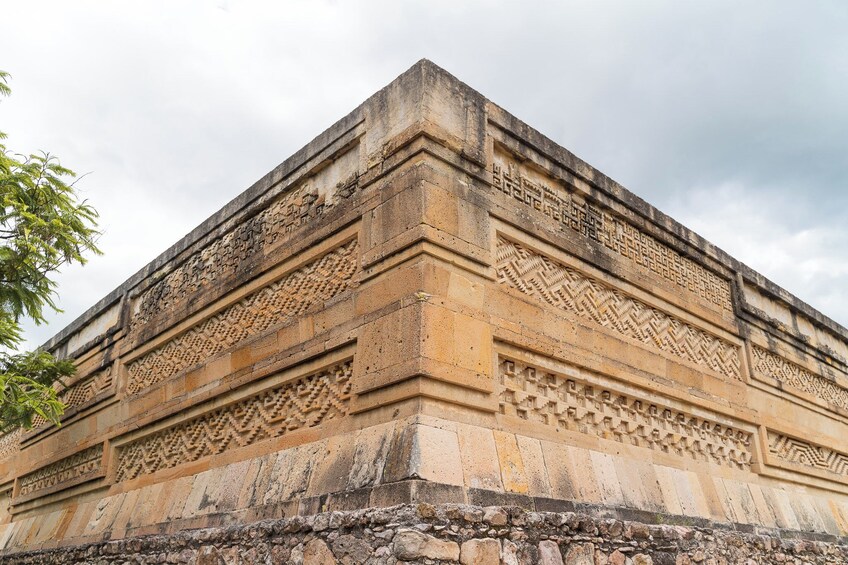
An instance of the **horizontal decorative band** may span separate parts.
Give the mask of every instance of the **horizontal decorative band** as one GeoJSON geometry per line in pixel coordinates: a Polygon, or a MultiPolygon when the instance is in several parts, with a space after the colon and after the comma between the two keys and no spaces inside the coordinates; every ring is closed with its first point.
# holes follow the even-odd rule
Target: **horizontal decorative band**
{"type": "Polygon", "coordinates": [[[498,151],[492,166],[494,188],[508,196],[560,223],[564,229],[575,232],[631,261],[683,289],[729,312],[732,310],[730,285],[727,281],[627,222],[575,192],[566,190],[557,180],[546,178],[510,160],[498,151]]]}
{"type": "Polygon", "coordinates": [[[754,370],[778,381],[783,384],[819,398],[828,403],[848,411],[848,390],[831,380],[813,373],[796,364],[755,345],[752,348],[753,366],[754,370]]]}
{"type": "Polygon", "coordinates": [[[498,282],[541,300],[556,308],[568,311],[654,348],[674,355],[740,381],[740,359],[738,347],[629,296],[606,284],[559,263],[548,257],[498,235],[496,269],[498,282]]]}
{"type": "Polygon", "coordinates": [[[280,436],[295,430],[317,426],[322,423],[348,414],[351,394],[351,382],[352,360],[347,360],[330,368],[279,386],[130,442],[117,449],[116,480],[120,482],[233,449],[250,445],[262,440],[280,436]]]}
{"type": "Polygon", "coordinates": [[[228,277],[237,274],[244,262],[263,253],[296,229],[321,216],[353,195],[357,188],[358,148],[354,147],[319,173],[284,194],[264,210],[240,223],[230,231],[194,253],[176,268],[141,294],[134,303],[134,313],[129,323],[129,338],[134,339],[147,324],[162,317],[162,312],[174,312],[197,296],[206,293],[228,277]]]}
{"type": "Polygon", "coordinates": [[[128,364],[128,393],[133,394],[199,363],[232,346],[271,327],[302,314],[312,307],[341,293],[349,288],[357,266],[357,240],[352,240],[236,303],[128,364]]]}
{"type": "Polygon", "coordinates": [[[768,448],[771,456],[784,463],[800,466],[809,470],[826,472],[838,476],[842,482],[848,482],[848,454],[806,441],[794,438],[769,430],[767,434],[768,448]]]}
{"type": "Polygon", "coordinates": [[[65,484],[69,485],[76,484],[82,480],[102,475],[103,444],[97,444],[39,469],[33,472],[23,476],[19,480],[19,497],[26,497],[39,491],[52,490],[65,484]]]}
{"type": "Polygon", "coordinates": [[[668,454],[745,470],[750,470],[752,457],[751,448],[752,433],[731,427],[666,406],[656,400],[615,391],[611,388],[590,384],[519,361],[500,356],[499,361],[499,401],[501,413],[552,426],[626,444],[650,449],[668,454]]]}

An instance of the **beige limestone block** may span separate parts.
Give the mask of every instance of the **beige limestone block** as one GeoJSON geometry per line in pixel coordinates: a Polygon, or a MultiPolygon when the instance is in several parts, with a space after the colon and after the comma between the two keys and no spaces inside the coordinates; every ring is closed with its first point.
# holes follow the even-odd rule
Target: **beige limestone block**
{"type": "Polygon", "coordinates": [[[758,517],[760,518],[759,525],[770,527],[778,527],[776,517],[773,510],[766,501],[761,488],[757,483],[748,483],[747,486],[756,509],[758,517]]]}
{"type": "Polygon", "coordinates": [[[665,510],[672,515],[683,515],[683,508],[677,493],[677,488],[672,473],[672,469],[668,467],[660,465],[654,465],[654,471],[657,479],[657,483],[661,491],[665,510]]]}
{"type": "Polygon", "coordinates": [[[569,545],[564,556],[564,565],[595,565],[595,554],[594,545],[591,543],[577,543],[569,545]]]}
{"type": "Polygon", "coordinates": [[[529,486],[527,480],[523,462],[517,444],[515,435],[509,433],[495,430],[494,435],[504,489],[508,492],[513,492],[523,494],[529,493],[529,486]]]}
{"type": "Polygon", "coordinates": [[[549,479],[551,495],[555,498],[567,500],[575,500],[578,496],[578,492],[574,477],[574,464],[571,458],[570,448],[564,444],[545,441],[541,441],[540,444],[543,454],[546,473],[549,479]]]}
{"type": "Polygon", "coordinates": [[[538,439],[517,435],[516,439],[523,464],[529,488],[529,494],[533,496],[542,497],[551,497],[551,491],[541,443],[538,439]]]}
{"type": "MultiPolygon", "coordinates": [[[[87,524],[92,513],[97,505],[97,501],[86,501],[72,508],[73,516],[70,521],[69,525],[65,532],[64,539],[70,539],[81,536],[87,524]]],[[[4,544],[0,543],[0,550],[4,544]]]]}
{"type": "Polygon", "coordinates": [[[501,547],[498,539],[473,539],[465,541],[461,546],[460,551],[460,563],[463,565],[500,565],[501,551],[501,547]]]}
{"type": "Polygon", "coordinates": [[[131,524],[132,518],[138,510],[140,496],[142,489],[136,489],[125,493],[121,506],[117,513],[114,520],[108,530],[110,530],[112,535],[123,536],[128,528],[131,524]]]}
{"type": "Polygon", "coordinates": [[[615,469],[615,457],[607,454],[594,451],[590,451],[590,455],[592,462],[592,466],[597,477],[602,497],[605,504],[611,506],[623,506],[625,503],[624,495],[622,491],[622,487],[615,469]]]}
{"type": "Polygon", "coordinates": [[[837,518],[827,500],[819,496],[815,496],[810,499],[813,505],[824,526],[826,533],[833,535],[840,535],[842,530],[841,529],[837,518]]]}
{"type": "Polygon", "coordinates": [[[732,506],[738,522],[752,524],[762,524],[761,519],[756,510],[756,506],[747,484],[731,479],[724,479],[724,485],[728,493],[730,503],[732,506]]]}
{"type": "Polygon", "coordinates": [[[186,501],[182,515],[185,518],[189,518],[215,511],[216,501],[216,492],[224,468],[220,467],[199,473],[195,477],[189,494],[186,501]]]}
{"type": "Polygon", "coordinates": [[[347,447],[340,450],[343,456],[348,458],[339,461],[339,469],[332,469],[330,456],[337,451],[341,436],[336,436],[338,439],[332,447],[329,441],[324,440],[292,448],[279,453],[269,475],[268,487],[262,498],[264,504],[288,501],[299,496],[332,492],[320,489],[336,486],[338,490],[343,490],[347,480],[346,466],[351,464],[354,447],[353,440],[349,440],[347,447]],[[319,468],[329,480],[316,478],[319,468]]]}
{"type": "Polygon", "coordinates": [[[0,525],[0,549],[5,549],[7,546],[11,537],[14,532],[15,526],[18,522],[13,522],[0,525]]]}
{"type": "Polygon", "coordinates": [[[644,488],[644,484],[652,479],[653,473],[649,466],[646,468],[640,466],[638,461],[632,460],[624,457],[612,456],[612,459],[617,477],[620,485],[624,505],[631,508],[648,509],[648,498],[644,488]]]}
{"type": "MultiPolygon", "coordinates": [[[[334,436],[327,441],[323,455],[317,454],[318,461],[309,477],[309,486],[306,493],[311,496],[342,491],[347,486],[355,450],[355,443],[348,435],[342,435],[334,436]]],[[[298,454],[310,461],[315,461],[310,451],[305,451],[298,454]]],[[[313,467],[304,463],[301,468],[313,467]]]]}
{"type": "Polygon", "coordinates": [[[789,496],[786,491],[780,488],[774,488],[770,486],[766,486],[762,489],[763,495],[770,507],[774,509],[776,518],[781,527],[797,530],[801,528],[800,524],[789,502],[789,496]]]}
{"type": "Polygon", "coordinates": [[[604,503],[605,499],[600,482],[601,478],[597,473],[592,456],[589,450],[582,448],[569,446],[567,449],[571,456],[570,459],[573,465],[571,476],[574,480],[578,496],[577,500],[598,504],[604,503]]]}
{"type": "Polygon", "coordinates": [[[244,481],[239,496],[236,507],[239,509],[247,508],[261,504],[268,487],[272,470],[277,458],[277,453],[270,454],[250,460],[250,464],[245,473],[244,481]]]}
{"type": "Polygon", "coordinates": [[[126,494],[124,493],[102,498],[96,505],[84,530],[82,535],[97,535],[102,533],[111,527],[112,523],[122,504],[126,494]]]}
{"type": "Polygon", "coordinates": [[[462,424],[457,424],[457,432],[463,469],[464,482],[466,487],[494,490],[503,490],[496,446],[492,431],[484,428],[462,424]]]}
{"type": "Polygon", "coordinates": [[[438,560],[458,560],[460,556],[460,547],[456,542],[440,540],[416,530],[406,529],[401,529],[395,535],[392,542],[394,555],[399,559],[410,560],[424,558],[438,560]]]}
{"type": "Polygon", "coordinates": [[[668,471],[674,486],[684,516],[696,516],[700,518],[708,517],[702,513],[698,507],[697,496],[695,492],[695,486],[689,479],[688,472],[672,467],[667,467],[668,471]]]}
{"type": "Polygon", "coordinates": [[[561,552],[557,543],[550,540],[544,540],[539,543],[539,561],[540,565],[563,565],[563,561],[561,552]]]}
{"type": "Polygon", "coordinates": [[[713,520],[724,521],[727,519],[713,477],[707,474],[701,473],[696,475],[698,480],[708,509],[709,515],[713,520]]]}
{"type": "Polygon", "coordinates": [[[303,565],[332,565],[338,562],[323,539],[314,538],[305,545],[303,552],[303,565]]]}
{"type": "Polygon", "coordinates": [[[825,526],[812,503],[809,496],[804,496],[797,492],[793,495],[789,495],[789,502],[802,529],[809,531],[826,532],[825,526]]]}
{"type": "Polygon", "coordinates": [[[164,483],[157,483],[142,488],[136,509],[130,518],[128,527],[135,527],[152,524],[157,522],[157,516],[152,515],[155,509],[165,487],[164,483]]]}
{"type": "Polygon", "coordinates": [[[395,422],[374,426],[363,429],[356,437],[356,446],[348,486],[351,490],[377,484],[382,476],[389,450],[395,430],[395,422]]]}
{"type": "Polygon", "coordinates": [[[459,441],[455,432],[424,425],[416,425],[415,446],[411,464],[412,471],[421,479],[440,483],[460,486],[464,485],[463,467],[460,452],[459,441]]]}

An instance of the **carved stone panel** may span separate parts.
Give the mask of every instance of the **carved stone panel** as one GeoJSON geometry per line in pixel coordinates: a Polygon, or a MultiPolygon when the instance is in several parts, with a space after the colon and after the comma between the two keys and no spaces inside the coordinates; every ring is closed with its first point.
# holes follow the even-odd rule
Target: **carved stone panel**
{"type": "Polygon", "coordinates": [[[632,394],[617,392],[611,387],[598,386],[546,370],[524,362],[500,356],[498,376],[500,383],[499,403],[501,413],[566,430],[578,432],[629,445],[646,448],[668,454],[750,471],[752,457],[751,448],[752,433],[735,428],[664,405],[660,396],[655,394],[638,397],[632,394]]]}
{"type": "Polygon", "coordinates": [[[838,476],[844,482],[848,482],[848,453],[842,452],[802,440],[771,431],[767,432],[769,453],[780,462],[797,466],[804,470],[821,471],[838,476]]]}
{"type": "Polygon", "coordinates": [[[250,445],[262,440],[281,436],[295,430],[317,426],[327,421],[347,415],[351,394],[351,379],[352,361],[348,360],[330,368],[279,386],[130,442],[117,449],[116,480],[120,482],[233,449],[250,445]]]}
{"type": "Polygon", "coordinates": [[[103,444],[97,444],[21,477],[19,481],[18,498],[32,498],[35,494],[52,492],[102,475],[103,444]]]}
{"type": "Polygon", "coordinates": [[[828,403],[848,411],[848,390],[838,384],[832,380],[810,372],[800,366],[757,346],[752,346],[753,369],[784,384],[814,396],[828,403]]]}
{"type": "Polygon", "coordinates": [[[576,192],[567,190],[558,182],[551,179],[543,180],[541,176],[512,161],[498,151],[492,165],[493,184],[496,189],[526,206],[560,223],[562,228],[578,234],[610,250],[672,284],[713,304],[728,312],[732,312],[731,293],[729,282],[625,221],[604,207],[592,202],[576,192]]]}
{"type": "Polygon", "coordinates": [[[128,364],[128,393],[134,394],[155,383],[166,379],[252,336],[257,335],[271,326],[293,318],[348,289],[357,268],[357,241],[353,240],[337,248],[266,287],[248,296],[128,364]]]}
{"type": "Polygon", "coordinates": [[[499,283],[541,300],[554,307],[571,312],[629,338],[637,340],[650,347],[669,353],[727,376],[733,379],[740,379],[740,356],[738,347],[625,294],[614,288],[500,235],[497,241],[496,273],[499,283]]]}

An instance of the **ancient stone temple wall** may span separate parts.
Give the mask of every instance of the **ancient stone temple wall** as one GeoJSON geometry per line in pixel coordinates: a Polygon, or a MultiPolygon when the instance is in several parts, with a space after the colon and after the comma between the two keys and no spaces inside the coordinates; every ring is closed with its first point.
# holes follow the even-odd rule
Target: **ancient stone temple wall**
{"type": "Polygon", "coordinates": [[[386,562],[432,559],[513,563],[576,558],[669,561],[750,558],[844,564],[848,531],[848,331],[677,223],[426,60],[422,61],[291,157],[88,311],[46,346],[78,361],[79,374],[61,394],[69,408],[60,428],[45,424],[0,438],[0,548],[9,563],[143,557],[164,563],[185,549],[185,560],[221,559],[264,543],[247,561],[386,562]],[[468,558],[486,550],[489,561],[468,558]]]}

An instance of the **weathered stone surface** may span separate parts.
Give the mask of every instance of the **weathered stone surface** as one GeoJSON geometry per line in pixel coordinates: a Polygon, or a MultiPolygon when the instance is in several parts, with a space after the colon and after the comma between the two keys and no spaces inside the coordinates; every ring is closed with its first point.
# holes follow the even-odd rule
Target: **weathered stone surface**
{"type": "Polygon", "coordinates": [[[572,513],[527,512],[511,507],[499,509],[508,520],[497,532],[479,518],[484,509],[462,505],[411,505],[388,508],[327,513],[258,523],[252,525],[191,530],[172,535],[153,535],[3,556],[3,564],[18,565],[85,563],[130,563],[160,564],[180,562],[191,563],[282,563],[300,565],[320,563],[350,564],[403,562],[425,565],[435,561],[511,565],[559,564],[623,565],[717,563],[802,563],[813,565],[841,565],[848,562],[848,544],[844,538],[821,541],[784,538],[766,533],[740,533],[731,528],[675,526],[676,537],[653,535],[637,540],[627,533],[643,528],[660,534],[666,526],[624,521],[619,533],[611,534],[602,510],[597,517],[572,513]],[[601,536],[587,542],[587,532],[597,532],[601,536]]]}
{"type": "Polygon", "coordinates": [[[460,548],[456,542],[440,540],[432,536],[420,532],[416,530],[407,529],[398,531],[393,540],[394,555],[400,559],[408,560],[424,558],[446,560],[457,560],[460,555],[460,548]]]}
{"type": "Polygon", "coordinates": [[[65,424],[0,436],[0,559],[100,561],[139,554],[147,561],[392,563],[396,560],[501,560],[505,563],[565,562],[622,565],[685,563],[839,563],[848,522],[848,331],[717,249],[439,68],[423,60],[364,103],[142,270],[45,346],[77,361],[79,373],[60,394],[69,405],[65,424]],[[253,523],[272,523],[283,530],[267,534],[253,523]]]}
{"type": "Polygon", "coordinates": [[[501,546],[497,539],[472,539],[466,541],[461,545],[460,552],[460,562],[464,565],[499,565],[501,557],[501,546]]]}
{"type": "Polygon", "coordinates": [[[563,565],[563,561],[561,552],[557,543],[549,540],[544,540],[539,543],[539,563],[542,565],[563,565]]]}
{"type": "Polygon", "coordinates": [[[593,544],[589,543],[583,544],[573,544],[569,546],[565,553],[564,560],[565,565],[595,565],[595,552],[593,544]]]}

